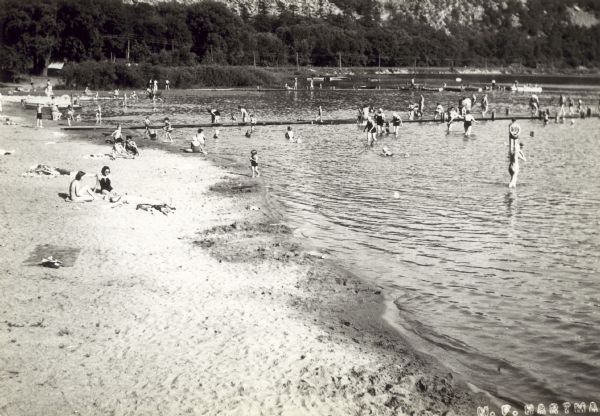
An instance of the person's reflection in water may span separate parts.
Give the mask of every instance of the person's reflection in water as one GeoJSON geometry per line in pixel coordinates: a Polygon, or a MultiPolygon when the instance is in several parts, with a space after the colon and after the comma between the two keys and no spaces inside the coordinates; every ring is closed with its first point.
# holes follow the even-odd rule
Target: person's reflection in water
{"type": "Polygon", "coordinates": [[[514,191],[510,191],[505,194],[504,201],[505,204],[507,209],[507,213],[509,217],[512,217],[515,213],[516,203],[516,194],[514,191]]]}

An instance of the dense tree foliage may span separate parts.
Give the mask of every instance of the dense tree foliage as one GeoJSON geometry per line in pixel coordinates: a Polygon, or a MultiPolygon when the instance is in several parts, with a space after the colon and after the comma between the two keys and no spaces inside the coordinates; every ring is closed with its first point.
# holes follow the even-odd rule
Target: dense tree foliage
{"type": "Polygon", "coordinates": [[[333,0],[343,13],[327,14],[321,9],[311,16],[303,14],[300,6],[280,6],[277,15],[269,14],[265,2],[259,2],[258,13],[252,17],[243,6],[237,15],[221,3],[210,1],[185,5],[173,2],[151,5],[141,2],[126,5],[120,0],[0,0],[0,69],[7,71],[41,73],[51,60],[74,62],[112,60],[168,66],[192,66],[196,64],[266,65],[367,66],[404,66],[423,65],[444,66],[521,64],[525,66],[597,66],[600,61],[600,24],[581,28],[570,23],[568,10],[584,10],[600,16],[600,2],[596,0],[508,0],[478,3],[485,9],[476,23],[464,24],[456,10],[449,14],[442,29],[429,24],[427,15],[402,10],[398,5],[370,0],[333,0]]]}

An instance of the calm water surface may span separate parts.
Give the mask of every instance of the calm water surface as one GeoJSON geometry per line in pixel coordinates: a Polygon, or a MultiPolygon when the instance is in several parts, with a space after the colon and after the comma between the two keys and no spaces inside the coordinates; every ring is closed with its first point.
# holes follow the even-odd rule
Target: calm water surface
{"type": "MultiPolygon", "coordinates": [[[[563,124],[521,121],[527,161],[523,163],[517,190],[507,190],[507,121],[477,123],[472,138],[464,140],[460,123],[447,135],[442,124],[405,124],[399,137],[383,136],[373,150],[365,148],[363,133],[355,126],[293,126],[302,143],[290,144],[284,138],[285,126],[259,127],[250,140],[244,137],[245,128],[221,128],[221,139],[208,141],[209,153],[244,162],[253,148],[258,150],[262,171],[274,198],[283,203],[286,213],[301,234],[363,277],[381,286],[398,309],[393,318],[418,347],[440,358],[474,384],[504,398],[532,402],[566,399],[600,400],[600,213],[600,119],[589,119],[563,124]],[[396,155],[386,159],[379,154],[385,143],[396,155]]],[[[146,113],[157,123],[167,114],[173,123],[208,122],[206,107],[215,106],[226,116],[241,103],[257,114],[259,120],[315,118],[317,106],[322,105],[328,118],[353,118],[357,107],[370,103],[390,113],[418,100],[419,94],[376,91],[326,91],[289,93],[195,92],[175,92],[154,110],[148,100],[123,109],[105,101],[103,114],[109,121],[140,124],[146,113]]],[[[513,112],[525,112],[528,96],[500,93],[488,97],[499,115],[510,105],[513,112]]],[[[436,102],[455,103],[460,94],[426,93],[426,104],[432,110],[436,102]]],[[[176,149],[187,143],[194,131],[180,129],[175,133],[176,149]]],[[[541,94],[542,107],[556,102],[556,96],[541,94]]],[[[584,95],[584,102],[598,104],[597,93],[584,95]]],[[[85,105],[84,115],[92,119],[92,105],[85,105]]]]}

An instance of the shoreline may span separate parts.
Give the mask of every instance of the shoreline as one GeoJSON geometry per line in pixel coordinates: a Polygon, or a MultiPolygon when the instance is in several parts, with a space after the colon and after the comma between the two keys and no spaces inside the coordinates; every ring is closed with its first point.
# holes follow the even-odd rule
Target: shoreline
{"type": "Polygon", "coordinates": [[[5,347],[1,362],[12,365],[0,380],[6,395],[0,402],[0,408],[12,414],[61,414],[76,409],[92,415],[119,408],[123,415],[152,409],[218,413],[319,414],[323,412],[346,414],[359,411],[392,414],[400,410],[420,414],[475,414],[476,406],[463,381],[419,356],[383,319],[384,305],[382,292],[311,251],[291,230],[269,200],[266,187],[241,176],[235,161],[224,171],[216,160],[210,162],[145,147],[139,160],[82,160],[82,154],[104,152],[107,145],[86,142],[83,136],[63,141],[59,128],[31,129],[19,126],[2,126],[2,147],[17,149],[14,155],[2,156],[3,184],[10,197],[4,202],[7,240],[0,248],[3,270],[0,285],[8,300],[0,340],[5,347]],[[35,156],[45,158],[38,163],[63,163],[68,168],[95,172],[103,163],[112,167],[118,186],[152,198],[172,199],[178,210],[169,217],[134,210],[130,205],[114,209],[105,200],[82,205],[65,203],[56,196],[69,184],[64,178],[24,178],[17,175],[29,166],[35,156]],[[72,266],[54,270],[20,263],[41,244],[66,245],[78,250],[72,266]]]}

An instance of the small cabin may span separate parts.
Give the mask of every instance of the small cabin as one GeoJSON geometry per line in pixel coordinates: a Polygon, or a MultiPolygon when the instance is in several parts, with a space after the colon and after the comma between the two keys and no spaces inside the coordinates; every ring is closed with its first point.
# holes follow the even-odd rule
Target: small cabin
{"type": "Polygon", "coordinates": [[[47,75],[50,76],[60,76],[62,70],[64,66],[64,62],[53,62],[48,65],[47,71],[47,75]]]}

